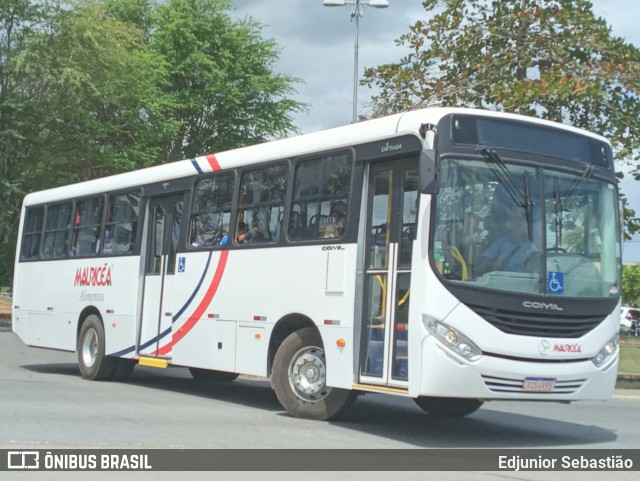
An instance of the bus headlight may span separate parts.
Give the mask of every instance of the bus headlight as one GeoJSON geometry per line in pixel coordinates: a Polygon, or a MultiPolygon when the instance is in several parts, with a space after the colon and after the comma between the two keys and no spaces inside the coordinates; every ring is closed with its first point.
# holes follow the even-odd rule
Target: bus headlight
{"type": "Polygon", "coordinates": [[[596,356],[592,358],[592,361],[596,367],[600,367],[604,365],[611,357],[615,355],[619,348],[619,340],[617,335],[604,345],[604,346],[596,356]]]}
{"type": "Polygon", "coordinates": [[[482,357],[482,353],[480,349],[463,334],[458,330],[451,327],[446,324],[426,315],[423,315],[423,322],[428,331],[445,346],[450,350],[468,361],[474,361],[482,357]]]}

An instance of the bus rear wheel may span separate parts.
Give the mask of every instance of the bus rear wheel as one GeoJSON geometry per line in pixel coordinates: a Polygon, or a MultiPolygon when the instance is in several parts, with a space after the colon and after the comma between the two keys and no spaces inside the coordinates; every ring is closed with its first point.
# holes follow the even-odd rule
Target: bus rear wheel
{"type": "Polygon", "coordinates": [[[483,401],[477,399],[457,398],[435,397],[419,397],[414,399],[418,406],[431,415],[441,417],[462,417],[470,414],[482,407],[483,401]]]}
{"type": "Polygon", "coordinates": [[[282,343],[275,355],[272,372],[272,386],[281,405],[292,415],[296,417],[318,420],[327,420],[333,418],[339,414],[355,400],[355,392],[326,386],[326,360],[320,336],[314,328],[304,328],[290,334],[282,343]]]}
{"type": "Polygon", "coordinates": [[[118,358],[109,357],[105,355],[105,332],[100,318],[96,315],[89,315],[85,320],[80,330],[77,343],[77,349],[80,372],[81,376],[85,379],[92,380],[106,380],[111,378],[115,371],[119,360],[118,358]]]}

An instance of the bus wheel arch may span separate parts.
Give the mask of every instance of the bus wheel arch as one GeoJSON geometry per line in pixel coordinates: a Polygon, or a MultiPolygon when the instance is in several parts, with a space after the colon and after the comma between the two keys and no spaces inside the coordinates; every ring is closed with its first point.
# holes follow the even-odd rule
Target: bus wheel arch
{"type": "MultiPolygon", "coordinates": [[[[99,311],[95,306],[88,306],[80,313],[77,331],[77,338],[76,344],[81,376],[86,379],[93,380],[103,380],[124,381],[130,378],[134,370],[136,363],[136,359],[127,359],[104,355],[104,348],[106,345],[106,333],[102,316],[99,311]],[[98,373],[92,373],[92,370],[87,368],[88,364],[88,360],[91,356],[89,350],[89,344],[81,344],[81,335],[87,335],[83,331],[83,327],[88,320],[96,318],[101,327],[103,337],[102,344],[103,353],[100,359],[101,365],[104,365],[104,372],[98,367],[98,373]],[[84,348],[84,353],[80,350],[84,348]],[[80,357],[84,355],[86,359],[80,357]]],[[[100,328],[96,328],[95,334],[100,334],[100,328]]],[[[89,342],[85,337],[84,342],[89,342]]]]}
{"type": "Polygon", "coordinates": [[[102,319],[97,309],[84,309],[82,320],[79,324],[79,330],[77,338],[77,352],[80,371],[81,376],[85,379],[92,380],[106,380],[112,377],[118,366],[119,359],[105,355],[106,342],[105,330],[102,319]]]}
{"type": "Polygon", "coordinates": [[[289,334],[276,351],[272,368],[272,386],[281,405],[293,416],[302,418],[320,420],[328,420],[337,416],[354,401],[356,395],[353,391],[330,387],[326,387],[326,368],[323,343],[318,330],[315,326],[296,330],[289,334]]]}
{"type": "MultiPolygon", "coordinates": [[[[317,332],[317,327],[311,319],[303,314],[294,313],[285,316],[276,323],[270,337],[269,348],[268,346],[267,372],[271,374],[275,356],[281,345],[287,337],[297,330],[305,328],[314,328],[317,332]]],[[[318,330],[318,337],[320,334],[318,330]]]]}
{"type": "Polygon", "coordinates": [[[78,318],[77,331],[77,338],[79,338],[82,326],[89,316],[93,315],[97,316],[102,323],[102,316],[99,310],[94,306],[88,306],[83,309],[78,318]]]}

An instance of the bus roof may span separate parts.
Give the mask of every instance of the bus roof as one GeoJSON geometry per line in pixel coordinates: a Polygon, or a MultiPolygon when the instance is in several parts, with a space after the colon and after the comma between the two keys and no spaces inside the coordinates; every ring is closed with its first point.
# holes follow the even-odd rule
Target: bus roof
{"type": "Polygon", "coordinates": [[[63,186],[29,194],[25,197],[23,206],[91,195],[92,193],[123,190],[146,184],[187,177],[221,168],[232,168],[267,161],[302,156],[329,149],[337,149],[400,134],[417,133],[421,124],[426,123],[436,124],[445,115],[457,113],[473,113],[489,116],[536,123],[591,136],[600,140],[607,142],[603,137],[583,130],[550,121],[514,114],[475,109],[432,107],[388,116],[362,122],[280,140],[272,141],[192,159],[187,159],[110,176],[63,186]]]}

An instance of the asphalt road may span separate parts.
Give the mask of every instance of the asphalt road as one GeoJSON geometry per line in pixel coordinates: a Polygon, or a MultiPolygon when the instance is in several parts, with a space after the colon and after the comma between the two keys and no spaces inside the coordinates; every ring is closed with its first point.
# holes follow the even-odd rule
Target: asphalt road
{"type": "MultiPolygon", "coordinates": [[[[361,396],[346,419],[334,422],[317,422],[292,418],[280,407],[268,381],[243,379],[224,385],[197,384],[186,370],[174,368],[163,370],[138,366],[130,381],[123,383],[90,382],[80,379],[75,354],[26,347],[7,329],[0,331],[0,449],[59,448],[331,448],[343,449],[364,448],[521,448],[640,449],[640,395],[637,391],[619,392],[613,400],[605,402],[582,402],[570,405],[539,403],[490,402],[468,418],[441,420],[426,415],[409,399],[379,395],[361,396]]],[[[494,479],[492,473],[440,473],[437,479],[494,479]]],[[[21,479],[76,479],[76,473],[26,473],[21,479]]],[[[542,473],[502,473],[495,479],[556,479],[542,473]]],[[[246,473],[219,473],[206,479],[253,479],[246,473]]],[[[586,477],[573,473],[562,473],[563,479],[599,479],[602,473],[586,477]]],[[[635,479],[634,473],[606,473],[609,479],[635,479]]],[[[402,473],[403,479],[426,479],[428,473],[402,473]]],[[[315,473],[313,479],[341,479],[334,473],[315,473]]],[[[273,472],[260,479],[300,479],[292,474],[271,477],[273,472]]],[[[139,479],[134,475],[124,473],[122,479],[139,479]]],[[[200,478],[188,473],[180,480],[200,478]]],[[[165,479],[157,474],[142,479],[165,479]]],[[[372,479],[354,475],[348,479],[372,479]]]]}

